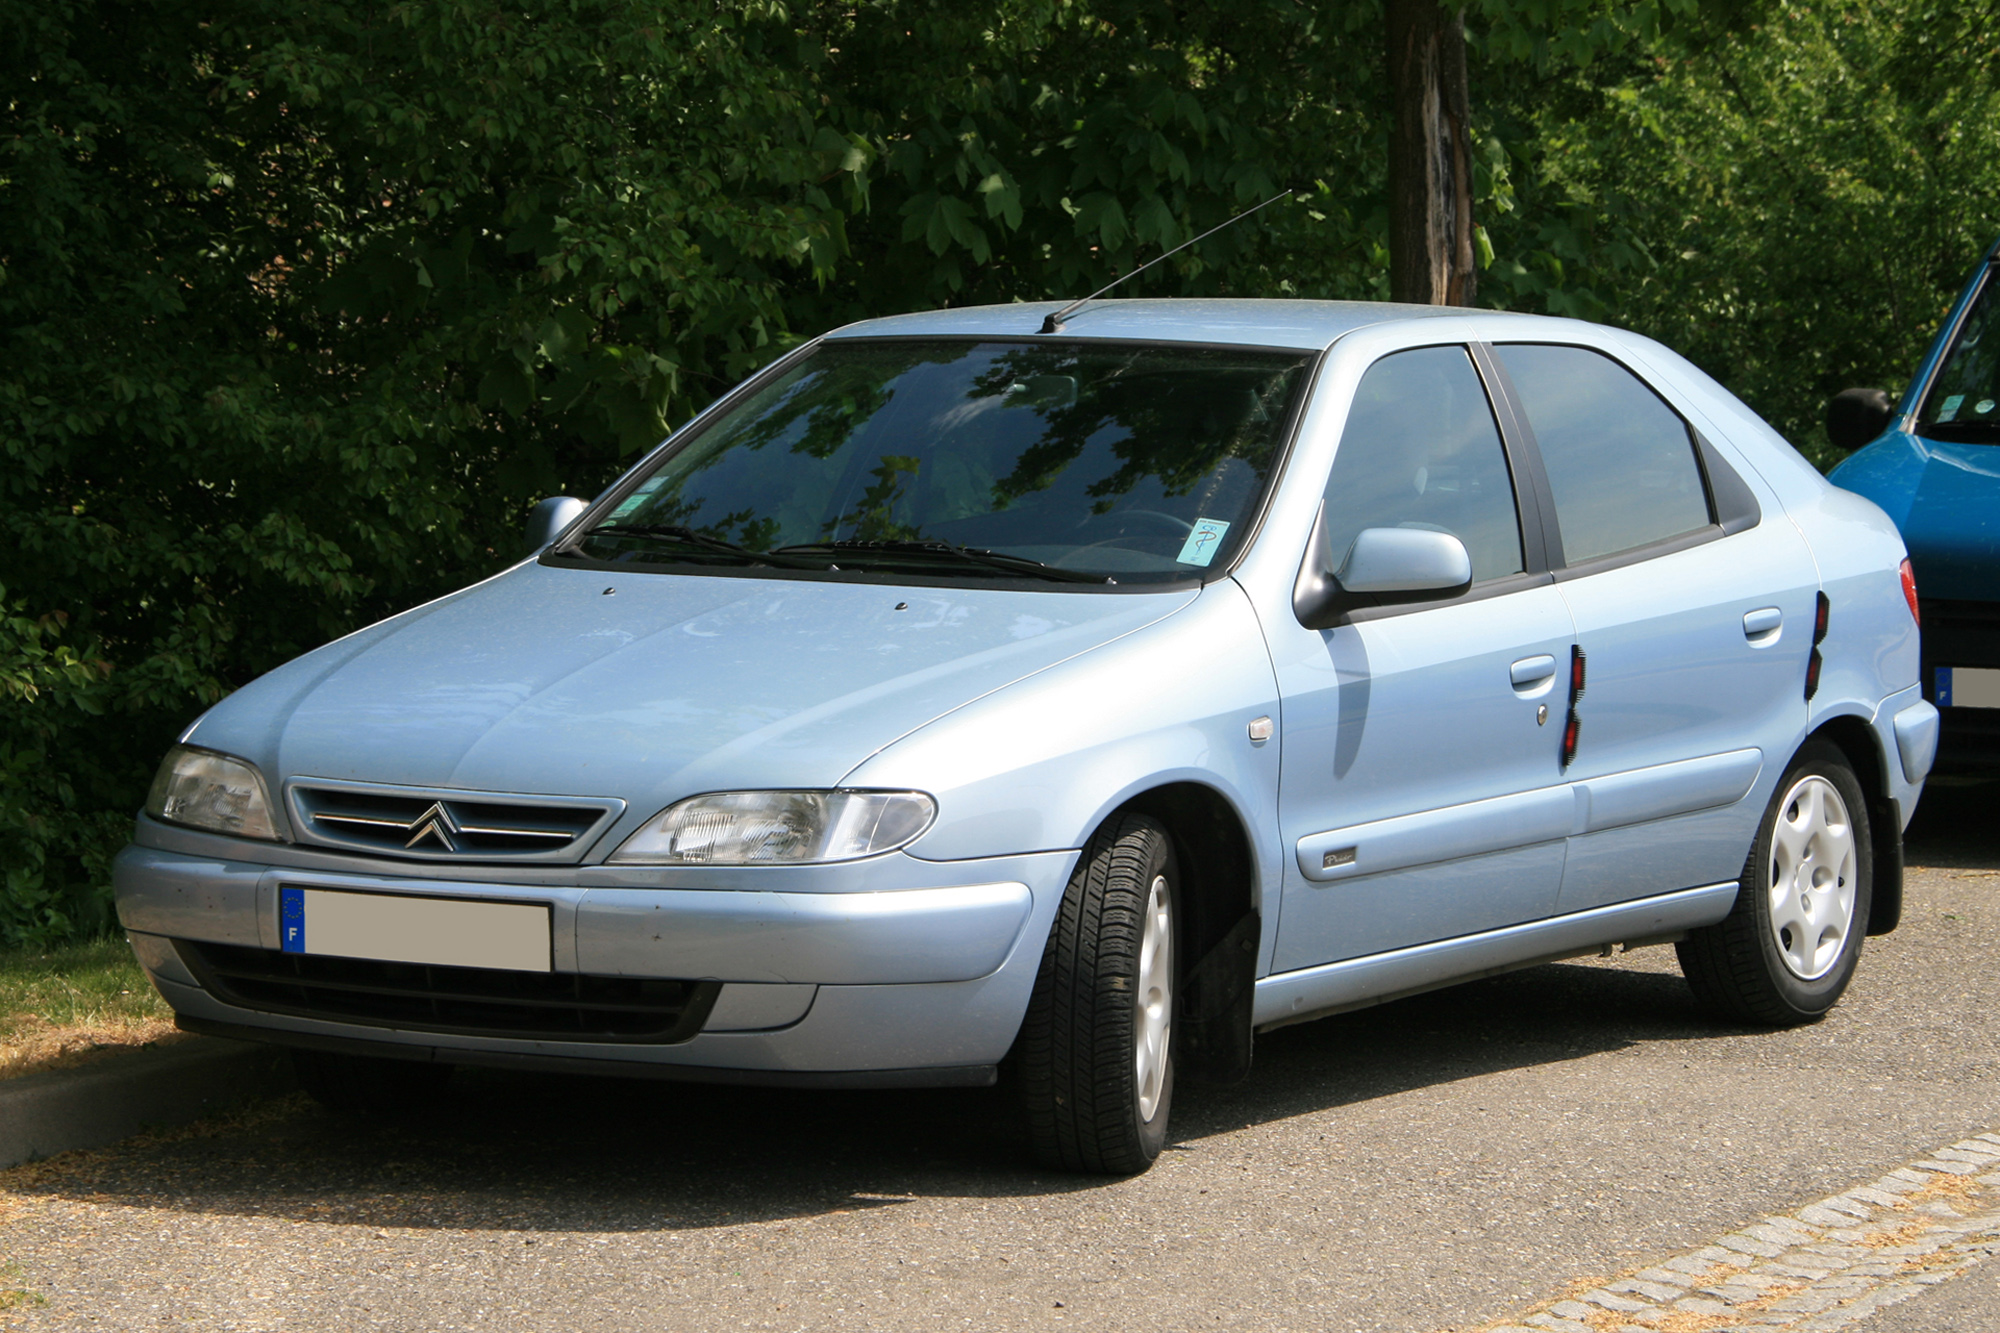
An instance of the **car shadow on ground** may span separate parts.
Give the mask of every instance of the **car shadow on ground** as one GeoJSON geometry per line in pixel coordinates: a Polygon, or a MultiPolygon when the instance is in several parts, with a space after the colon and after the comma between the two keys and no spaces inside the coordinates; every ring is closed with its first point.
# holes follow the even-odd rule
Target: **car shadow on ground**
{"type": "MultiPolygon", "coordinates": [[[[899,1206],[919,1199],[1050,1195],[1104,1188],[1112,1180],[1040,1170],[1029,1163],[1009,1090],[866,1092],[793,1091],[531,1075],[464,1069],[441,1101],[395,1123],[356,1121],[328,1113],[299,1097],[253,1109],[239,1118],[0,1174],[0,1185],[20,1195],[89,1200],[95,1203],[393,1228],[614,1232],[716,1227],[899,1206]]],[[[1732,1034],[1699,1014],[1678,975],[1558,963],[1283,1030],[1261,1039],[1251,1079],[1230,1089],[1184,1085],[1177,1093],[1174,1146],[1183,1152],[1236,1129],[1508,1070],[1553,1063],[1645,1042],[1732,1034]]]]}
{"type": "MultiPolygon", "coordinates": [[[[919,1199],[1052,1195],[1105,1188],[1112,1180],[1041,1170],[1030,1164],[1008,1090],[872,1092],[764,1090],[461,1070],[444,1100],[396,1123],[353,1122],[297,1098],[256,1106],[240,1116],[0,1174],[0,1188],[23,1196],[378,1227],[621,1232],[728,1226],[900,1206],[919,1199]]],[[[1177,1092],[1172,1151],[1201,1151],[1205,1141],[1261,1124],[1654,1042],[1755,1036],[1704,1017],[1664,951],[1648,951],[1640,968],[1550,964],[1262,1035],[1250,1079],[1232,1088],[1183,1085],[1177,1092]]],[[[1937,782],[1926,794],[1907,836],[1911,865],[1952,869],[2000,865],[1999,782],[1937,782]]]]}
{"type": "MultiPolygon", "coordinates": [[[[1549,1065],[1653,1042],[1744,1036],[1754,1030],[1720,1022],[1701,1011],[1678,971],[1651,971],[1562,963],[1535,967],[1271,1032],[1258,1038],[1252,1079],[1235,1088],[1201,1089],[1176,1108],[1176,1139],[1184,1142],[1293,1116],[1444,1085],[1508,1070],[1549,1065]]],[[[1672,967],[1671,951],[1652,950],[1645,958],[1672,967]]]]}
{"type": "Polygon", "coordinates": [[[2000,864],[2000,821],[1994,814],[2000,807],[2000,781],[1958,777],[1935,778],[1927,786],[1905,836],[1906,861],[1912,866],[1948,869],[1989,869],[2000,864]]]}

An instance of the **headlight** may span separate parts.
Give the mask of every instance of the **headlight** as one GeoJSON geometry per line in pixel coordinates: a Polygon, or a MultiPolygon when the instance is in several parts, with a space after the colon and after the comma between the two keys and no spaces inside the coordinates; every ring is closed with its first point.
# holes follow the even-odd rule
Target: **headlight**
{"type": "Polygon", "coordinates": [[[250,838],[276,839],[267,795],[260,775],[250,763],[214,752],[178,745],[169,750],[151,787],[145,810],[159,820],[250,838]]]}
{"type": "Polygon", "coordinates": [[[608,859],[613,863],[700,865],[811,864],[855,859],[894,850],[912,841],[929,826],[937,810],[931,796],[917,792],[881,791],[767,791],[707,794],[678,802],[636,832],[608,859]]]}

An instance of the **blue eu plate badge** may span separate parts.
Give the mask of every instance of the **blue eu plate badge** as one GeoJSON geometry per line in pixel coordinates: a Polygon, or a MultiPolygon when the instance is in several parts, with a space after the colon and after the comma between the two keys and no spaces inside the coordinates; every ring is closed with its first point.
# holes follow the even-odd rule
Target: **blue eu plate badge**
{"type": "Polygon", "coordinates": [[[280,923],[282,952],[305,954],[305,910],[304,889],[295,887],[280,887],[280,923]]]}
{"type": "Polygon", "coordinates": [[[1203,518],[1196,521],[1188,535],[1176,560],[1180,563],[1205,567],[1209,565],[1224,535],[1230,526],[1229,522],[1203,518]]]}

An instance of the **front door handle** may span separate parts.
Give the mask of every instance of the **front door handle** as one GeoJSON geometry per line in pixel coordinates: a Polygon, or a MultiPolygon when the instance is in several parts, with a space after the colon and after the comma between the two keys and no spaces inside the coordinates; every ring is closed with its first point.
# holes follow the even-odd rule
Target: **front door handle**
{"type": "Polygon", "coordinates": [[[1746,639],[1760,646],[1775,640],[1782,626],[1782,611],[1776,607],[1767,607],[1747,612],[1743,618],[1743,628],[1746,639]]]}
{"type": "Polygon", "coordinates": [[[1556,672],[1556,658],[1552,655],[1544,654],[1519,660],[1513,663],[1510,669],[1510,676],[1513,687],[1520,691],[1527,691],[1552,680],[1556,672]]]}

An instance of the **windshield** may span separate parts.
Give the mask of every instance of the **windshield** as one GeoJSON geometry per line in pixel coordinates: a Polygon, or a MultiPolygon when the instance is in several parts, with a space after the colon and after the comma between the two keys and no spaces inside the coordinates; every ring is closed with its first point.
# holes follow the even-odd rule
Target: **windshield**
{"type": "Polygon", "coordinates": [[[2000,443],[2000,285],[1990,271],[1922,404],[1918,419],[1918,433],[1930,438],[1981,443],[2000,443]]]}
{"type": "Polygon", "coordinates": [[[1186,580],[1227,562],[1246,534],[1277,458],[1287,412],[1310,358],[1308,353],[1125,344],[835,340],[824,344],[699,429],[566,550],[595,561],[652,566],[817,569],[965,579],[1132,585],[1186,580]]]}

